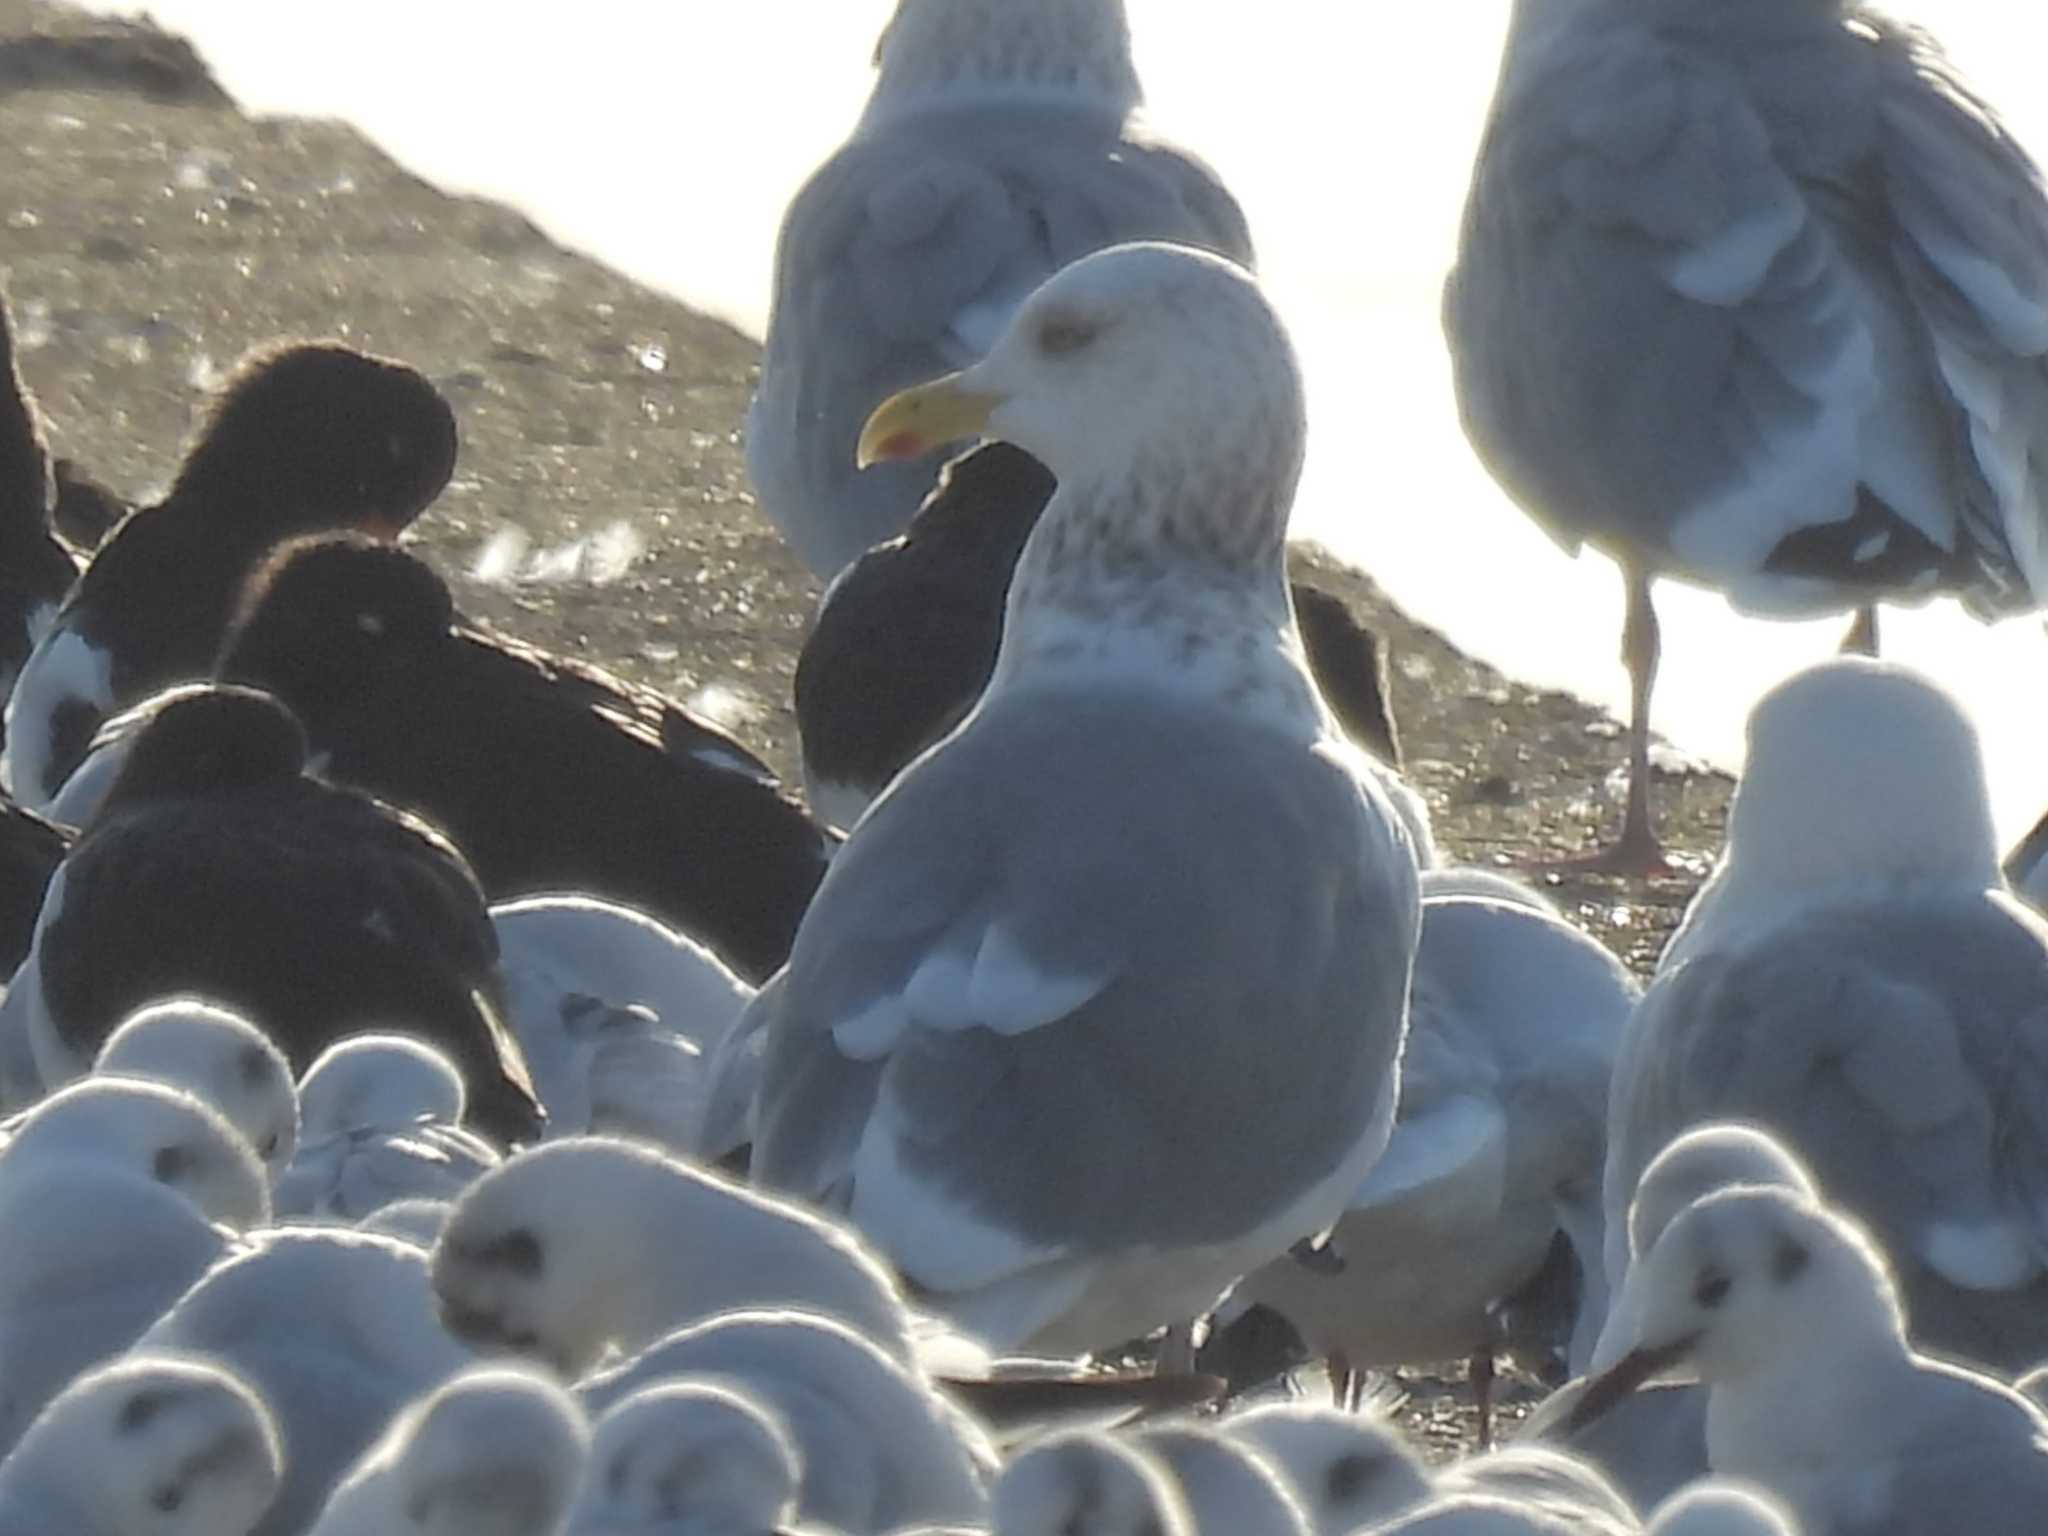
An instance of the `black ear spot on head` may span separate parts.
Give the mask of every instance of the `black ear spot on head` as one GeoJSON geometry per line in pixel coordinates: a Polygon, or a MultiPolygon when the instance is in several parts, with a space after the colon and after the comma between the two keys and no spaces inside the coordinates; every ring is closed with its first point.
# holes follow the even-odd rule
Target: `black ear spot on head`
{"type": "Polygon", "coordinates": [[[186,1172],[190,1161],[187,1153],[182,1147],[166,1146],[156,1150],[152,1164],[154,1177],[160,1182],[170,1182],[179,1178],[186,1172]]]}
{"type": "Polygon", "coordinates": [[[1327,1492],[1332,1500],[1348,1501],[1359,1493],[1372,1478],[1376,1468],[1371,1458],[1361,1454],[1350,1454],[1338,1458],[1329,1468],[1326,1479],[1327,1492]]]}
{"type": "Polygon", "coordinates": [[[483,1263],[502,1266],[517,1275],[530,1278],[540,1274],[544,1266],[544,1254],[536,1236],[529,1229],[516,1229],[478,1253],[477,1257],[483,1263]]]}
{"type": "Polygon", "coordinates": [[[134,1394],[122,1404],[116,1419],[116,1430],[125,1433],[134,1432],[146,1426],[166,1404],[167,1398],[163,1392],[146,1390],[134,1394]]]}
{"type": "Polygon", "coordinates": [[[1781,1285],[1788,1282],[1800,1274],[1808,1265],[1811,1255],[1807,1247],[1790,1238],[1780,1238],[1774,1250],[1772,1264],[1773,1278],[1781,1285]]]}
{"type": "Polygon", "coordinates": [[[238,1060],[238,1067],[243,1083],[252,1085],[260,1081],[264,1074],[267,1063],[266,1053],[259,1046],[251,1045],[241,1051],[238,1060]]]}
{"type": "Polygon", "coordinates": [[[1695,1302],[1703,1308],[1711,1310],[1719,1307],[1726,1299],[1732,1289],[1732,1279],[1725,1271],[1711,1268],[1702,1273],[1696,1282],[1693,1293],[1695,1302]]]}

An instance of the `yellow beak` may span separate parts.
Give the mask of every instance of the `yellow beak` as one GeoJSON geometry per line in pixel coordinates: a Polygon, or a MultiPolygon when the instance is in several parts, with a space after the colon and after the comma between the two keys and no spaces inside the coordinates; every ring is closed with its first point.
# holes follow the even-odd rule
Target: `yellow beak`
{"type": "Polygon", "coordinates": [[[982,436],[1000,397],[959,387],[960,373],[955,373],[890,396],[869,417],[860,435],[856,455],[857,467],[864,469],[878,462],[913,459],[953,441],[982,436]]]}

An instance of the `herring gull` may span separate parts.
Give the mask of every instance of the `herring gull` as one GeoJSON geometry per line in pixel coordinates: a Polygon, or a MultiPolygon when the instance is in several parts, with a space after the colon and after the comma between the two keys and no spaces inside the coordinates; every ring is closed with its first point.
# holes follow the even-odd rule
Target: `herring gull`
{"type": "Polygon", "coordinates": [[[773,298],[758,393],[747,418],[746,456],[761,508],[812,571],[826,577],[903,528],[929,489],[949,445],[977,435],[966,428],[894,463],[856,466],[855,445],[869,412],[892,392],[979,360],[1029,293],[1060,268],[1091,252],[1129,241],[1163,240],[1198,246],[1249,264],[1252,246],[1241,210],[1209,167],[1145,130],[1123,0],[900,0],[876,50],[877,83],[851,138],[810,178],[789,207],[778,240],[773,298]]]}
{"type": "Polygon", "coordinates": [[[2007,893],[1999,870],[1977,733],[1951,696],[1906,669],[1847,656],[1800,673],[1764,696],[1751,715],[1745,768],[1729,811],[1726,851],[1687,913],[1632,1021],[1614,1077],[1604,1198],[1610,1223],[1623,1220],[1643,1169],[1672,1136],[1703,1121],[1740,1120],[1766,1129],[1809,1167],[1821,1190],[1879,1234],[1898,1274],[1916,1342],[2015,1371],[2048,1354],[2048,930],[2047,924],[2007,893]]]}
{"type": "Polygon", "coordinates": [[[838,856],[800,930],[788,969],[751,1007],[768,1012],[754,1118],[753,1178],[844,1212],[937,1311],[996,1346],[1085,1353],[1201,1313],[1238,1276],[1334,1221],[1389,1136],[1418,918],[1415,851],[1363,753],[1343,739],[1307,675],[1286,586],[1283,538],[1304,443],[1301,378],[1280,319],[1242,267],[1181,247],[1146,243],[1084,257],[1034,293],[981,364],[885,402],[863,431],[862,457],[902,457],[973,431],[1013,441],[1053,468],[1061,483],[1018,564],[995,673],[973,714],[878,799],[838,856]]]}
{"type": "Polygon", "coordinates": [[[1595,1376],[1574,1414],[1589,1422],[1646,1380],[1676,1372],[1694,1375],[1708,1386],[1707,1451],[1715,1472],[1756,1482],[1785,1504],[1809,1532],[1967,1530],[1988,1536],[2035,1531],[2048,1485],[2048,1423],[2027,1399],[1986,1375],[1913,1352],[1885,1260],[1863,1228],[1794,1189],[1749,1185],[1717,1191],[1682,1211],[1629,1276],[1595,1358],[1595,1376]]]}
{"type": "Polygon", "coordinates": [[[1650,812],[1649,718],[1660,644],[1650,585],[1665,575],[1714,588],[1744,612],[1783,617],[1864,608],[1854,640],[1875,648],[1874,604],[1954,593],[1981,618],[2028,610],[2048,597],[2047,486],[2036,471],[2048,446],[2048,207],[2037,168],[1927,37],[1854,0],[1516,2],[1443,308],[1459,403],[1473,448],[1507,493],[1568,551],[1589,543],[1621,564],[1628,598],[1622,651],[1632,682],[1629,798],[1620,840],[1596,864],[1633,873],[1663,866],[1650,812]]]}

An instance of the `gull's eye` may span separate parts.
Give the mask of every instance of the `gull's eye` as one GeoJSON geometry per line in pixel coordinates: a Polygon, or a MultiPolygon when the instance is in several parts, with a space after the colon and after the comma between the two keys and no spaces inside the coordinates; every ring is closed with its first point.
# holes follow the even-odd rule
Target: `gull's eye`
{"type": "Polygon", "coordinates": [[[153,1173],[158,1182],[171,1183],[183,1177],[190,1167],[190,1158],[183,1148],[175,1146],[164,1146],[156,1152],[153,1159],[153,1173]]]}
{"type": "Polygon", "coordinates": [[[544,1265],[544,1256],[538,1240],[529,1229],[516,1229],[478,1253],[477,1257],[483,1263],[502,1266],[514,1274],[529,1278],[539,1275],[544,1265]]]}
{"type": "Polygon", "coordinates": [[[1055,356],[1070,354],[1089,345],[1099,333],[1099,327],[1091,323],[1070,317],[1053,317],[1039,327],[1038,342],[1042,351],[1055,356]]]}
{"type": "Polygon", "coordinates": [[[1732,1288],[1732,1278],[1725,1273],[1718,1271],[1708,1271],[1700,1277],[1694,1289],[1695,1300],[1701,1306],[1708,1309],[1718,1308],[1726,1299],[1732,1288]]]}

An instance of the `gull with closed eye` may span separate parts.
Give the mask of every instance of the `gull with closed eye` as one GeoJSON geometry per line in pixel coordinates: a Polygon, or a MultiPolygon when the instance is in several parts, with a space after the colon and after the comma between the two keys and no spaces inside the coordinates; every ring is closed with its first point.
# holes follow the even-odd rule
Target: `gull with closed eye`
{"type": "Polygon", "coordinates": [[[447,1325],[469,1340],[538,1355],[572,1378],[592,1368],[609,1346],[631,1354],[667,1333],[735,1308],[796,1307],[843,1319],[909,1365],[916,1359],[911,1320],[892,1277],[851,1231],[792,1203],[775,1200],[654,1149],[604,1137],[551,1142],[520,1153],[480,1180],[458,1201],[433,1255],[433,1281],[447,1325]]]}
{"type": "Polygon", "coordinates": [[[545,1377],[523,1370],[487,1367],[464,1372],[405,1409],[334,1490],[308,1536],[552,1536],[563,1529],[589,1450],[589,1431],[575,1398],[545,1377]]]}
{"type": "Polygon", "coordinates": [[[603,1536],[626,1529],[654,1536],[766,1536],[794,1529],[803,1467],[791,1430],[774,1410],[747,1393],[744,1382],[685,1379],[643,1389],[615,1403],[594,1425],[587,1470],[567,1527],[568,1536],[603,1536]]]}
{"type": "Polygon", "coordinates": [[[0,1156],[0,1440],[4,1452],[46,1403],[79,1374],[132,1345],[236,1240],[232,1225],[259,1225],[269,1214],[265,1174],[252,1149],[215,1113],[181,1090],[147,1080],[92,1077],[61,1090],[30,1113],[0,1156]]]}
{"type": "Polygon", "coordinates": [[[229,1009],[200,998],[186,996],[151,1004],[133,1013],[107,1038],[92,1066],[95,1074],[150,1078],[187,1089],[224,1116],[252,1146],[273,1178],[290,1162],[299,1138],[300,1107],[289,1064],[277,1047],[256,1024],[229,1009]]]}
{"type": "Polygon", "coordinates": [[[140,1352],[76,1379],[44,1410],[0,1465],[0,1530],[86,1536],[247,1536],[268,1506],[281,1480],[283,1451],[276,1425],[259,1396],[233,1373],[205,1360],[140,1352]]]}
{"type": "Polygon", "coordinates": [[[682,1377],[734,1381],[788,1425],[802,1468],[801,1513],[804,1521],[854,1536],[876,1536],[916,1525],[987,1527],[988,1487],[1000,1464],[986,1431],[921,1373],[901,1365],[880,1347],[843,1323],[809,1312],[730,1312],[664,1339],[630,1360],[585,1381],[580,1389],[587,1411],[599,1416],[639,1391],[682,1377]]]}
{"type": "Polygon", "coordinates": [[[1432,1488],[1427,1470],[1395,1428],[1375,1413],[1346,1413],[1330,1407],[1273,1403],[1229,1414],[1220,1423],[1221,1432],[1251,1447],[1275,1465],[1308,1518],[1309,1528],[1319,1536],[1341,1536],[1382,1522],[1427,1496],[1432,1488]]]}
{"type": "Polygon", "coordinates": [[[295,1536],[309,1525],[340,1478],[407,1405],[476,1362],[435,1319],[425,1253],[409,1243],[338,1227],[276,1227],[251,1236],[192,1285],[144,1336],[140,1346],[214,1356],[256,1388],[270,1405],[291,1454],[279,1496],[258,1527],[258,1536],[295,1536]]]}
{"type": "Polygon", "coordinates": [[[1181,1492],[1164,1466],[1140,1447],[1099,1433],[1076,1431],[1044,1437],[1012,1456],[992,1490],[991,1536],[1193,1536],[1196,1528],[1181,1492]]]}
{"type": "Polygon", "coordinates": [[[1135,1445],[1157,1459],[1173,1477],[1184,1498],[1196,1536],[1311,1536],[1309,1517],[1274,1461],[1248,1442],[1232,1438],[1213,1427],[1189,1419],[1140,1426],[1133,1435],[1135,1445]]]}

